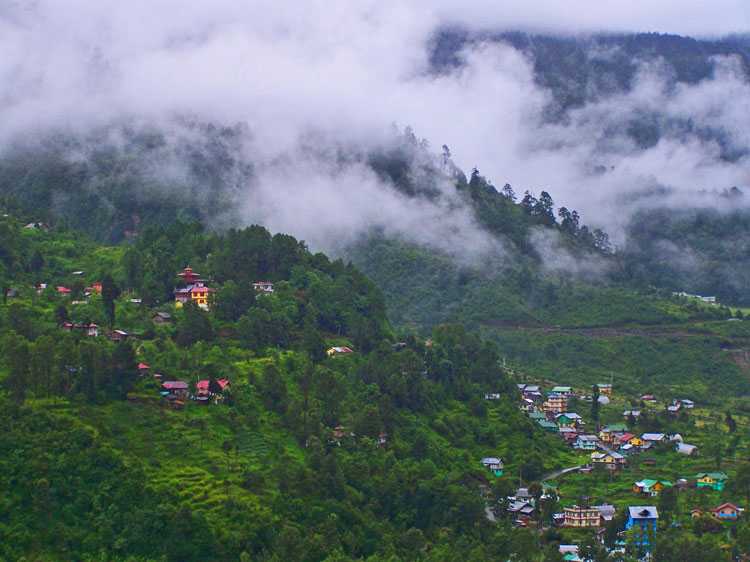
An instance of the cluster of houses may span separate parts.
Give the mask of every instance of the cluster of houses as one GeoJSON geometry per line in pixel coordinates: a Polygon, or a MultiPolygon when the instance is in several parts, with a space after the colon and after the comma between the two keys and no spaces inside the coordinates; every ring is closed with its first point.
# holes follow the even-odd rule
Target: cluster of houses
{"type": "MultiPolygon", "coordinates": [[[[699,452],[696,446],[685,443],[681,435],[668,435],[661,433],[645,433],[638,435],[629,432],[626,423],[612,424],[603,427],[597,432],[586,427],[586,423],[580,415],[568,410],[569,401],[575,394],[570,386],[556,386],[544,395],[538,385],[519,384],[518,388],[521,394],[520,408],[543,429],[556,434],[575,449],[583,451],[591,451],[591,465],[615,470],[626,465],[628,456],[642,452],[658,446],[672,446],[677,452],[687,455],[695,455],[699,452]]],[[[668,410],[678,412],[681,408],[692,409],[695,405],[690,399],[673,400],[668,410]]],[[[598,384],[599,396],[609,399],[612,394],[612,384],[598,384]]],[[[626,410],[622,413],[626,420],[637,420],[641,414],[640,410],[626,410]]],[[[652,395],[643,395],[642,400],[655,400],[652,395]]]]}
{"type": "MultiPolygon", "coordinates": [[[[208,286],[198,273],[188,266],[176,275],[180,278],[180,286],[173,290],[175,306],[179,308],[188,302],[192,302],[204,310],[208,310],[210,306],[210,296],[217,291],[208,286]]],[[[267,281],[258,281],[251,284],[257,295],[268,295],[274,293],[274,283],[267,281]]],[[[84,296],[88,298],[93,294],[102,294],[102,282],[96,281],[84,289],[84,296]]],[[[73,291],[71,288],[62,285],[54,287],[56,294],[62,297],[70,297],[73,291]]],[[[34,287],[39,295],[48,288],[48,283],[37,283],[34,287]]],[[[131,303],[141,304],[142,300],[138,298],[131,298],[131,303]]],[[[75,271],[70,275],[79,276],[83,275],[84,271],[75,271]]],[[[15,296],[16,292],[14,288],[11,293],[5,296],[15,296]]],[[[153,320],[158,323],[163,323],[164,318],[157,319],[153,320]]],[[[71,304],[80,304],[85,301],[75,301],[71,304]]]]}
{"type": "MultiPolygon", "coordinates": [[[[639,544],[648,547],[650,539],[656,532],[659,516],[657,508],[653,506],[629,506],[628,511],[628,516],[625,526],[626,531],[634,528],[639,530],[638,539],[639,544]]],[[[607,506],[584,507],[574,506],[571,510],[575,515],[577,521],[582,521],[587,524],[577,526],[598,527],[592,523],[597,521],[598,507],[612,508],[611,517],[614,517],[614,508],[607,506]],[[579,513],[582,514],[579,519],[579,513]]],[[[580,558],[578,545],[570,544],[561,544],[558,550],[566,562],[583,562],[584,558],[580,558]]],[[[603,521],[601,515],[598,521],[603,521]]],[[[621,553],[623,549],[616,549],[621,553]]]]}
{"type": "Polygon", "coordinates": [[[716,491],[723,491],[728,480],[726,473],[719,471],[714,472],[702,472],[697,474],[691,479],[681,478],[675,483],[666,480],[644,479],[634,483],[632,489],[634,493],[649,497],[655,497],[665,489],[675,487],[678,489],[683,489],[692,485],[697,488],[707,488],[716,491]]]}
{"type": "MultiPolygon", "coordinates": [[[[98,337],[103,334],[100,326],[92,322],[85,322],[79,323],[68,321],[60,323],[60,328],[65,331],[75,333],[79,333],[83,334],[87,337],[98,337]]],[[[106,336],[112,341],[116,343],[130,339],[134,337],[133,334],[121,329],[116,329],[106,332],[106,336]]]]}
{"type": "Polygon", "coordinates": [[[88,337],[99,337],[99,326],[92,322],[76,323],[68,321],[64,321],[60,326],[64,331],[72,332],[76,331],[84,334],[88,337]]]}
{"type": "MultiPolygon", "coordinates": [[[[188,302],[192,302],[204,310],[208,310],[210,306],[210,295],[217,291],[213,288],[209,287],[197,272],[193,271],[191,267],[187,266],[177,275],[181,280],[181,286],[174,289],[175,306],[180,307],[188,302]]],[[[274,293],[274,284],[269,281],[258,281],[251,284],[257,295],[269,295],[274,293]]]]}
{"type": "Polygon", "coordinates": [[[745,510],[730,502],[725,502],[714,508],[707,511],[697,508],[691,510],[691,518],[698,518],[705,515],[709,515],[719,520],[726,521],[736,521],[745,510]]]}
{"type": "MultiPolygon", "coordinates": [[[[680,454],[691,456],[698,455],[698,447],[684,442],[682,435],[649,432],[638,435],[629,431],[627,423],[617,423],[604,426],[595,432],[587,428],[582,416],[568,410],[570,400],[574,395],[572,387],[556,386],[544,394],[538,385],[518,384],[521,395],[520,408],[544,430],[557,434],[576,450],[591,451],[591,463],[577,470],[586,472],[598,466],[612,471],[624,467],[631,455],[654,449],[672,449],[680,454]]],[[[724,472],[702,472],[689,479],[681,478],[675,482],[648,478],[633,483],[632,492],[644,498],[654,498],[665,489],[673,487],[679,489],[688,487],[707,488],[717,491],[723,491],[728,478],[724,472]]],[[[601,528],[616,515],[613,505],[588,505],[585,501],[578,505],[571,505],[553,516],[556,525],[573,528],[601,528]]],[[[638,528],[644,545],[648,545],[648,536],[655,533],[659,516],[656,507],[645,505],[629,506],[626,529],[638,528]]],[[[507,510],[511,513],[517,526],[526,526],[535,513],[535,502],[522,487],[513,497],[509,497],[507,510]]],[[[732,503],[723,503],[705,513],[719,520],[736,520],[744,510],[732,503]]],[[[676,415],[695,407],[694,401],[687,399],[673,399],[666,407],[667,414],[676,415]]],[[[561,550],[566,560],[579,560],[576,545],[562,545],[561,550]]],[[[632,424],[640,418],[641,410],[631,409],[623,412],[624,419],[632,424]]],[[[608,400],[612,393],[612,385],[602,384],[598,388],[600,396],[608,400]]],[[[646,394],[640,397],[642,402],[653,405],[657,403],[655,396],[646,394]]],[[[697,508],[690,514],[695,517],[705,514],[697,508]]],[[[654,459],[645,459],[643,465],[654,464],[654,459]]],[[[483,464],[489,468],[489,459],[483,459],[483,464]]],[[[489,393],[485,398],[493,399],[489,393]]]]}
{"type": "MultiPolygon", "coordinates": [[[[557,434],[575,449],[587,451],[592,451],[592,463],[614,469],[625,465],[625,456],[613,447],[614,442],[613,434],[618,431],[625,435],[627,429],[624,425],[620,427],[610,426],[604,428],[597,434],[586,430],[586,423],[580,415],[568,410],[569,399],[574,395],[571,386],[555,386],[544,397],[538,385],[518,384],[522,396],[521,409],[544,430],[557,434]],[[602,449],[601,453],[596,451],[602,449]]],[[[612,384],[600,384],[598,387],[600,396],[608,399],[612,393],[612,384]]]]}
{"type": "MultiPolygon", "coordinates": [[[[617,511],[615,506],[610,504],[590,505],[586,501],[563,508],[562,512],[553,514],[553,522],[555,526],[571,528],[581,528],[596,529],[601,528],[614,519],[617,511]]],[[[534,516],[536,509],[536,501],[527,488],[519,488],[514,495],[508,497],[506,510],[513,517],[515,527],[527,527],[534,516]]],[[[655,531],[658,514],[655,507],[649,506],[637,506],[629,508],[629,516],[626,529],[636,526],[643,528],[650,527],[655,531]]],[[[541,499],[545,499],[546,491],[542,494],[541,499]]]]}
{"type": "MultiPolygon", "coordinates": [[[[557,527],[599,529],[614,519],[617,511],[615,506],[610,504],[592,505],[583,502],[563,508],[562,512],[553,514],[553,522],[557,527]]],[[[506,510],[510,513],[514,520],[514,525],[518,527],[527,527],[535,515],[536,507],[536,502],[529,492],[527,488],[519,488],[514,495],[508,497],[506,510]]],[[[628,507],[628,517],[625,527],[625,531],[637,527],[644,531],[655,533],[659,515],[656,507],[639,505],[628,507]]],[[[728,521],[733,521],[738,519],[745,510],[730,502],[725,502],[714,508],[706,511],[696,508],[691,511],[691,518],[709,515],[719,520],[728,521]]]]}
{"type": "Polygon", "coordinates": [[[190,266],[187,266],[177,275],[185,285],[174,289],[175,304],[178,308],[189,302],[192,302],[206,311],[209,307],[209,299],[211,294],[215,292],[215,289],[208,287],[197,272],[194,272],[190,266]]]}
{"type": "Polygon", "coordinates": [[[667,407],[667,411],[670,415],[675,416],[679,415],[681,412],[695,408],[694,407],[694,401],[687,399],[676,399],[671,402],[667,407]]]}
{"type": "MultiPolygon", "coordinates": [[[[161,389],[160,394],[167,404],[176,409],[182,409],[188,399],[192,400],[199,404],[205,404],[221,402],[224,398],[224,391],[230,388],[230,381],[225,378],[216,380],[216,386],[211,390],[211,385],[208,379],[199,380],[195,385],[195,392],[191,394],[189,384],[181,380],[169,380],[161,382],[161,389]]],[[[141,373],[148,372],[149,366],[142,363],[138,366],[141,373]]],[[[158,373],[153,375],[155,379],[160,380],[164,377],[158,373]]]]}
{"type": "MultiPolygon", "coordinates": [[[[85,287],[83,291],[84,296],[87,298],[94,294],[101,294],[102,290],[102,282],[96,281],[89,286],[85,287]]],[[[72,288],[62,285],[58,285],[54,287],[56,295],[65,298],[70,297],[73,292],[72,288]]],[[[40,282],[33,285],[34,290],[35,288],[36,293],[41,295],[44,291],[48,289],[49,285],[48,283],[40,282]]],[[[79,276],[83,275],[84,271],[75,271],[70,274],[74,276],[79,276]]],[[[80,304],[84,301],[75,301],[71,304],[80,304]]]]}

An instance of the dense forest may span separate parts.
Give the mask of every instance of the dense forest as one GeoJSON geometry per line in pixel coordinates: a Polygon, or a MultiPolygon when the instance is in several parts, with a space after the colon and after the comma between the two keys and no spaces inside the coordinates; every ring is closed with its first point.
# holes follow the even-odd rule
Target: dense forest
{"type": "MultiPolygon", "coordinates": [[[[8,559],[79,560],[331,560],[468,559],[559,560],[559,543],[572,538],[553,528],[543,533],[517,528],[501,506],[520,483],[539,491],[545,474],[580,461],[560,439],[546,432],[518,409],[516,381],[531,376],[587,385],[618,369],[618,387],[685,393],[709,405],[717,389],[734,394],[737,423],[745,423],[742,400],[750,391],[712,343],[745,336],[744,324],[709,335],[722,311],[620,292],[581,295],[582,287],[567,286],[558,307],[551,301],[535,310],[551,319],[577,314],[564,303],[589,298],[590,310],[609,311],[594,299],[623,300],[623,312],[635,303],[647,324],[648,313],[672,315],[671,323],[693,318],[706,323],[703,347],[623,341],[618,349],[593,348],[547,335],[519,332],[478,335],[457,324],[435,324],[426,340],[388,322],[384,294],[354,267],[312,252],[292,237],[255,226],[217,234],[192,221],[149,227],[125,244],[103,245],[78,232],[18,220],[11,215],[1,219],[3,299],[0,311],[3,434],[0,461],[4,475],[0,511],[0,555],[8,559]],[[174,306],[174,288],[182,285],[178,273],[189,264],[213,290],[207,306],[174,306]],[[162,381],[186,381],[191,397],[170,403],[162,381]],[[503,458],[506,476],[497,479],[478,462],[489,455],[503,458]],[[211,399],[199,401],[198,381],[206,380],[211,399]],[[259,279],[273,285],[271,293],[252,287],[259,279]]],[[[692,547],[715,557],[718,539],[713,530],[697,542],[689,533],[665,532],[658,560],[676,560],[671,553],[692,547]]],[[[696,432],[695,424],[656,416],[639,427],[696,432]]],[[[544,519],[579,496],[546,494],[541,514],[544,519]]],[[[607,526],[610,546],[625,522],[620,517],[607,526]]],[[[602,548],[583,536],[582,547],[602,557],[602,548]]],[[[596,479],[594,493],[608,500],[606,489],[596,479]]],[[[457,307],[454,320],[465,320],[457,307]]]]}
{"type": "Polygon", "coordinates": [[[489,482],[478,460],[490,454],[502,454],[512,471],[531,481],[566,458],[562,447],[533,427],[512,404],[516,389],[501,367],[497,348],[458,327],[438,327],[429,343],[411,336],[400,342],[387,321],[381,293],[352,267],[310,252],[294,238],[253,227],[215,236],[193,222],[149,229],[129,246],[103,247],[78,234],[28,228],[8,216],[1,222],[6,303],[2,306],[4,436],[2,440],[3,498],[0,520],[3,558],[68,559],[163,559],[176,560],[227,559],[312,560],[418,558],[445,560],[461,552],[474,559],[485,559],[523,550],[530,536],[487,524],[478,485],[489,482]],[[195,384],[199,377],[232,381],[219,403],[172,410],[160,405],[159,381],[138,371],[147,362],[150,372],[195,384]],[[216,289],[209,312],[190,304],[173,311],[171,292],[181,267],[190,263],[216,289]],[[98,338],[65,327],[69,321],[74,326],[96,323],[102,331],[98,338]],[[328,358],[325,349],[334,344],[352,346],[352,355],[328,358]],[[250,282],[262,279],[274,282],[274,293],[257,295],[250,282]],[[489,409],[480,398],[486,391],[500,392],[505,398],[489,409]],[[113,328],[130,335],[118,343],[103,335],[113,328]],[[171,311],[169,324],[153,322],[157,311],[171,311]],[[102,279],[101,295],[85,288],[102,279]],[[64,285],[71,291],[66,297],[56,288],[64,285]]]}
{"type": "Polygon", "coordinates": [[[513,31],[499,32],[472,32],[459,28],[448,28],[434,35],[431,51],[431,63],[436,72],[442,72],[462,64],[460,53],[465,47],[484,42],[500,42],[508,44],[528,55],[533,60],[536,81],[553,92],[557,108],[549,115],[560,117],[565,111],[582,105],[591,99],[630,90],[636,77],[639,66],[648,61],[661,61],[672,70],[671,80],[675,83],[694,84],[711,76],[714,70],[713,58],[719,56],[737,56],[746,70],[750,70],[750,36],[740,35],[711,39],[703,39],[659,33],[615,34],[545,35],[513,31]]]}

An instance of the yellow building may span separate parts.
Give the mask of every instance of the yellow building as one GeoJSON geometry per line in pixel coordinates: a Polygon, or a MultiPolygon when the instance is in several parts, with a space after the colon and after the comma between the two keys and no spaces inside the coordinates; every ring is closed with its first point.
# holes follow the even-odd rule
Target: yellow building
{"type": "Polygon", "coordinates": [[[209,305],[209,295],[215,291],[214,289],[207,287],[203,282],[197,282],[184,288],[174,289],[176,307],[180,308],[184,304],[189,301],[204,309],[207,309],[209,305]]]}

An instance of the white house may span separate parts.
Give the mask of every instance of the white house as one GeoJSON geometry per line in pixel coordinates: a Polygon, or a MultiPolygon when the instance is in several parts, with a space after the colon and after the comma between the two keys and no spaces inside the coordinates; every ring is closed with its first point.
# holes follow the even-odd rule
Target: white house
{"type": "Polygon", "coordinates": [[[678,442],[675,449],[677,453],[689,456],[697,455],[698,451],[697,446],[692,445],[681,442],[678,442]]]}
{"type": "Polygon", "coordinates": [[[257,281],[252,284],[253,288],[256,292],[263,293],[274,293],[274,286],[272,282],[264,281],[257,281]]]}

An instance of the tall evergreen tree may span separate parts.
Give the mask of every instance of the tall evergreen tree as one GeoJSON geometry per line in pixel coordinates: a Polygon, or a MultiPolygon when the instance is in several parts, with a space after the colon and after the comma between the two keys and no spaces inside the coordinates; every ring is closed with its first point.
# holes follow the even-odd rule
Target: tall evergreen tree
{"type": "Polygon", "coordinates": [[[727,411],[726,414],[725,418],[725,422],[728,428],[729,433],[734,433],[736,430],[737,425],[730,411],[727,411]]]}
{"type": "Polygon", "coordinates": [[[600,413],[600,402],[599,404],[600,393],[598,385],[594,384],[592,387],[592,394],[591,417],[593,422],[598,430],[599,423],[600,413]]]}
{"type": "Polygon", "coordinates": [[[5,382],[11,396],[16,403],[21,403],[25,400],[29,378],[29,345],[26,339],[11,331],[5,338],[3,344],[5,362],[8,369],[8,375],[5,382]]]}
{"type": "Polygon", "coordinates": [[[102,302],[104,307],[104,311],[111,329],[113,327],[116,319],[116,300],[120,294],[120,289],[115,283],[111,275],[107,274],[102,279],[102,302]]]}

